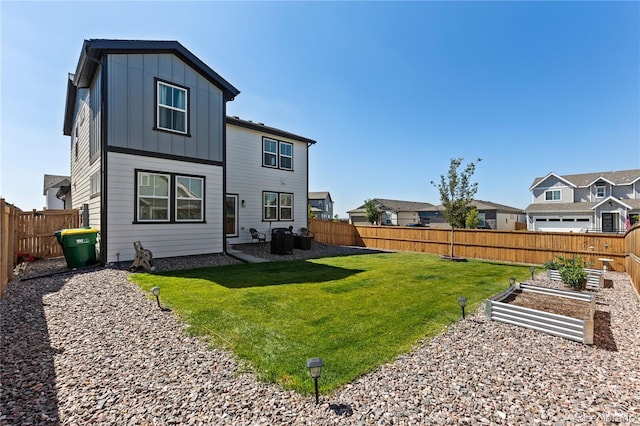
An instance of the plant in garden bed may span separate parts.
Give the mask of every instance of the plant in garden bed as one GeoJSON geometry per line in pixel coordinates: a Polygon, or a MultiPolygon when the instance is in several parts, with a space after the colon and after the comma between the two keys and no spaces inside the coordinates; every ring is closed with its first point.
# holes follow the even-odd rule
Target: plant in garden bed
{"type": "Polygon", "coordinates": [[[584,258],[581,256],[569,259],[562,256],[555,256],[557,257],[544,263],[544,267],[548,270],[557,270],[563,283],[568,287],[577,290],[584,290],[586,287],[588,272],[584,269],[592,266],[591,262],[585,262],[584,258]]]}

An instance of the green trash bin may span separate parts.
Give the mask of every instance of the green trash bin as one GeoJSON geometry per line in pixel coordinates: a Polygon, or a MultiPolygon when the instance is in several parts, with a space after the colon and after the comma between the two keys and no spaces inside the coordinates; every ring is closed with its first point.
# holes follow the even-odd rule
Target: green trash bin
{"type": "Polygon", "coordinates": [[[64,229],[54,233],[63,250],[66,262],[69,268],[79,268],[89,266],[97,263],[96,252],[96,246],[98,230],[88,227],[84,228],[64,229]]]}

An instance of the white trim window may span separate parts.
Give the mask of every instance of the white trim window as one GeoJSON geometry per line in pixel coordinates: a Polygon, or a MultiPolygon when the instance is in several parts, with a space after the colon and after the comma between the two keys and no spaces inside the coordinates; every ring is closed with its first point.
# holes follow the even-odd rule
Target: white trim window
{"type": "Polygon", "coordinates": [[[605,197],[606,187],[605,185],[596,185],[595,188],[595,197],[598,198],[603,198],[605,197]]]}
{"type": "Polygon", "coordinates": [[[263,221],[274,221],[278,220],[277,217],[277,206],[278,194],[274,192],[263,192],[263,221]]]}
{"type": "Polygon", "coordinates": [[[292,170],[293,166],[293,143],[281,142],[279,144],[279,168],[287,170],[292,170]]]}
{"type": "Polygon", "coordinates": [[[101,191],[101,189],[100,172],[94,172],[90,177],[90,196],[94,196],[98,195],[101,191]]]}
{"type": "Polygon", "coordinates": [[[199,177],[176,176],[176,222],[195,221],[203,221],[203,195],[204,179],[199,177]]]}
{"type": "Polygon", "coordinates": [[[188,134],[188,90],[184,88],[161,81],[157,79],[157,102],[156,125],[158,129],[184,134],[188,134]]]}
{"type": "Polygon", "coordinates": [[[285,220],[289,221],[293,220],[293,194],[289,193],[279,193],[279,219],[284,221],[285,220]]]}
{"type": "Polygon", "coordinates": [[[293,193],[263,192],[263,221],[293,221],[293,193]]]}
{"type": "Polygon", "coordinates": [[[263,137],[263,155],[262,164],[264,167],[275,168],[283,170],[292,171],[293,169],[293,143],[281,141],[266,137],[263,137]]]}
{"type": "Polygon", "coordinates": [[[549,190],[545,191],[545,201],[560,201],[561,199],[561,190],[557,189],[552,189],[554,190],[549,190]]]}
{"type": "Polygon", "coordinates": [[[278,141],[264,137],[263,142],[263,166],[277,168],[278,166],[277,162],[278,156],[277,158],[278,146],[278,141]]]}
{"type": "Polygon", "coordinates": [[[164,174],[145,172],[138,172],[137,210],[137,220],[141,222],[146,221],[169,221],[170,179],[170,174],[164,174]]]}

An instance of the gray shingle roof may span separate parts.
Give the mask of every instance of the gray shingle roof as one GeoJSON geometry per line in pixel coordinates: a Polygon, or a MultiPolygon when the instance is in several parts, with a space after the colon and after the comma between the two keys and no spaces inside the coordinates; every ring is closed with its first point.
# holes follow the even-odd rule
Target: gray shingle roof
{"type": "MultiPolygon", "coordinates": [[[[622,185],[629,184],[640,179],[640,169],[633,169],[629,170],[604,172],[599,172],[568,175],[556,175],[579,187],[585,187],[591,184],[601,177],[617,185],[622,185]]],[[[533,182],[530,188],[534,187],[549,175],[542,177],[536,177],[533,182]]]]}
{"type": "Polygon", "coordinates": [[[319,200],[323,200],[327,198],[328,195],[330,197],[328,190],[323,192],[309,192],[308,195],[308,199],[319,200]]]}
{"type": "MultiPolygon", "coordinates": [[[[491,202],[482,200],[473,200],[471,204],[476,207],[477,210],[482,211],[490,210],[494,210],[507,213],[523,213],[524,210],[517,208],[509,206],[491,202]]],[[[438,205],[428,211],[439,211],[444,210],[443,205],[438,205]]]]}
{"type": "Polygon", "coordinates": [[[65,180],[69,182],[70,184],[70,177],[68,176],[56,175],[51,175],[45,174],[44,176],[43,195],[46,195],[46,191],[50,188],[56,186],[60,183],[64,182],[65,180]]]}
{"type": "MultiPolygon", "coordinates": [[[[526,209],[526,213],[556,213],[579,212],[592,213],[594,207],[602,202],[601,200],[597,202],[562,203],[534,203],[529,205],[526,209]]],[[[630,206],[633,210],[640,209],[640,199],[620,199],[619,202],[630,206]]]]}
{"type": "Polygon", "coordinates": [[[273,127],[267,126],[263,123],[259,123],[248,120],[241,119],[237,116],[226,116],[225,120],[226,124],[230,124],[249,129],[270,134],[276,136],[284,137],[306,143],[309,145],[315,144],[317,141],[296,134],[273,127]]]}
{"type": "MultiPolygon", "coordinates": [[[[376,198],[373,199],[377,204],[380,210],[389,210],[395,212],[417,211],[421,211],[433,208],[435,206],[429,203],[409,201],[395,200],[376,198]]],[[[364,211],[365,206],[363,203],[361,206],[346,213],[353,213],[357,212],[364,211]]]]}

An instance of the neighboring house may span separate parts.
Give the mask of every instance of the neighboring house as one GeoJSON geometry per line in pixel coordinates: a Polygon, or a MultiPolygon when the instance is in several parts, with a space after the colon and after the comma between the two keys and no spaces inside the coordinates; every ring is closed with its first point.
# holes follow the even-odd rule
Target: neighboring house
{"type": "Polygon", "coordinates": [[[49,175],[45,173],[44,177],[43,194],[46,198],[45,207],[47,209],[64,209],[71,208],[71,198],[69,192],[71,181],[69,176],[49,175]]]}
{"type": "MultiPolygon", "coordinates": [[[[380,212],[379,224],[384,225],[397,225],[404,226],[411,223],[421,223],[420,216],[420,212],[434,207],[433,204],[420,202],[394,200],[374,198],[374,201],[380,212]]],[[[358,208],[348,211],[349,219],[349,223],[356,225],[365,225],[369,224],[366,217],[366,210],[364,204],[358,208]]]]}
{"type": "Polygon", "coordinates": [[[312,211],[316,218],[322,220],[333,220],[333,202],[329,192],[308,192],[308,201],[312,211]]]}
{"type": "MultiPolygon", "coordinates": [[[[517,230],[519,222],[524,228],[525,218],[525,214],[523,210],[517,208],[482,200],[475,200],[471,203],[478,211],[478,216],[480,220],[478,228],[484,229],[505,230],[517,230]]],[[[433,228],[445,228],[450,229],[450,226],[444,218],[444,209],[442,205],[438,205],[424,211],[420,212],[421,221],[433,228]]]]}
{"type": "Polygon", "coordinates": [[[226,116],[226,104],[240,94],[237,89],[176,41],[98,40],[84,41],[75,74],[69,74],[63,134],[71,136],[71,187],[74,209],[88,204],[90,225],[100,230],[100,259],[102,263],[134,259],[133,242],[138,240],[158,258],[225,252],[227,231],[232,242],[250,241],[249,226],[264,232],[270,227],[307,226],[307,147],[313,141],[268,127],[226,116]]]}
{"type": "Polygon", "coordinates": [[[237,117],[226,117],[226,195],[225,228],[228,240],[230,244],[251,242],[250,227],[266,234],[269,240],[272,228],[287,228],[292,225],[295,233],[301,228],[308,227],[307,195],[308,191],[308,147],[316,141],[259,123],[243,120],[237,117]]]}
{"type": "Polygon", "coordinates": [[[565,175],[559,175],[552,172],[544,177],[536,177],[531,187],[533,202],[526,209],[528,229],[538,231],[573,232],[623,232],[631,225],[638,221],[640,213],[640,169],[631,170],[565,175]]]}

